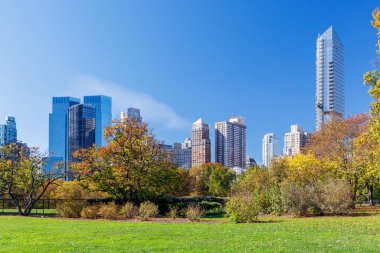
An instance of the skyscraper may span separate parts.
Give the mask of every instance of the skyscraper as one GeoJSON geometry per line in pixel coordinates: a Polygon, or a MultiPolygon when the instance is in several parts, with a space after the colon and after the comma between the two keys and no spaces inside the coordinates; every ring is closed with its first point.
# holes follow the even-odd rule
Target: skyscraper
{"type": "Polygon", "coordinates": [[[238,167],[244,169],[246,165],[246,132],[245,119],[240,116],[232,116],[228,121],[218,122],[215,123],[215,161],[229,168],[238,167]]]}
{"type": "Polygon", "coordinates": [[[190,169],[192,166],[192,154],[191,139],[187,137],[183,143],[174,143],[174,150],[173,148],[174,156],[174,163],[179,167],[185,169],[190,169]]]}
{"type": "Polygon", "coordinates": [[[0,146],[5,145],[12,143],[16,143],[17,141],[17,131],[15,117],[8,116],[5,120],[5,123],[0,125],[0,146]]]}
{"type": "Polygon", "coordinates": [[[343,45],[333,27],[331,25],[322,35],[318,35],[316,53],[316,129],[320,130],[324,124],[328,122],[333,117],[344,118],[344,112],[345,101],[344,94],[344,52],[343,45]]]}
{"type": "Polygon", "coordinates": [[[79,105],[74,105],[69,108],[68,124],[69,132],[68,137],[69,135],[69,161],[70,163],[75,160],[73,157],[74,152],[82,148],[88,148],[95,144],[96,114],[96,109],[94,106],[87,104],[77,104],[79,105]]]}
{"type": "Polygon", "coordinates": [[[52,97],[52,113],[49,114],[49,156],[54,158],[55,162],[60,161],[64,162],[64,166],[66,167],[66,163],[68,160],[69,151],[68,150],[68,111],[71,106],[76,105],[80,103],[80,99],[71,97],[52,97]]]}
{"type": "Polygon", "coordinates": [[[99,147],[105,146],[107,143],[104,137],[104,132],[105,128],[111,126],[112,124],[112,98],[107,96],[102,95],[98,95],[96,96],[84,96],[84,104],[91,105],[95,108],[95,144],[99,147]]]}
{"type": "Polygon", "coordinates": [[[140,109],[134,108],[129,108],[128,107],[127,112],[121,112],[121,120],[128,119],[132,119],[136,121],[141,123],[142,121],[142,117],[140,115],[140,109]]]}
{"type": "Polygon", "coordinates": [[[285,133],[284,140],[284,144],[283,155],[289,156],[293,156],[300,153],[302,148],[303,148],[306,143],[307,138],[307,134],[304,131],[302,126],[296,125],[292,125],[291,128],[291,132],[287,133],[285,133]]]}
{"type": "Polygon", "coordinates": [[[209,137],[209,125],[202,120],[203,119],[199,119],[193,124],[192,129],[192,165],[193,167],[202,165],[203,164],[211,162],[211,143],[209,137]]]}
{"type": "Polygon", "coordinates": [[[277,135],[276,135],[273,133],[269,133],[265,135],[264,134],[262,145],[262,164],[268,168],[270,167],[271,160],[274,159],[272,158],[279,155],[279,148],[277,135]]]}

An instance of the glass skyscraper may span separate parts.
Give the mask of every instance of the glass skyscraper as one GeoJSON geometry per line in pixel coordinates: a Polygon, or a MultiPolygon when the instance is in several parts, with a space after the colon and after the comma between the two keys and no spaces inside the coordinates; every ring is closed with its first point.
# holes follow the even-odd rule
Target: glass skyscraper
{"type": "Polygon", "coordinates": [[[344,118],[344,108],[345,104],[344,93],[344,49],[341,41],[331,25],[322,35],[318,35],[316,53],[316,129],[320,130],[324,124],[328,122],[333,117],[344,118]]]}
{"type": "Polygon", "coordinates": [[[8,116],[6,119],[5,124],[1,124],[0,127],[0,146],[12,143],[16,143],[17,141],[17,131],[15,117],[8,116]]]}
{"type": "Polygon", "coordinates": [[[80,99],[71,97],[52,97],[52,113],[49,114],[49,155],[55,162],[60,161],[64,162],[65,166],[68,159],[69,152],[68,149],[68,111],[71,106],[76,105],[80,103],[80,99]]]}
{"type": "Polygon", "coordinates": [[[106,145],[106,141],[104,138],[104,132],[105,128],[111,126],[112,124],[112,98],[107,96],[99,95],[95,96],[84,96],[84,104],[92,105],[95,109],[95,142],[98,148],[106,145]]]}

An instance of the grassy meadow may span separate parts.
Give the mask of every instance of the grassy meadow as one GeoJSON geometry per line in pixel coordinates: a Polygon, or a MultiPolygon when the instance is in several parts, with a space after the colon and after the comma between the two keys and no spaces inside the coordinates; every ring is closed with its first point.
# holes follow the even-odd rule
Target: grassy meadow
{"type": "Polygon", "coordinates": [[[351,217],[276,218],[250,224],[233,224],[221,219],[210,219],[197,223],[186,222],[179,220],[175,222],[140,222],[92,220],[7,216],[0,216],[0,252],[7,252],[380,252],[380,218],[379,214],[351,217]]]}

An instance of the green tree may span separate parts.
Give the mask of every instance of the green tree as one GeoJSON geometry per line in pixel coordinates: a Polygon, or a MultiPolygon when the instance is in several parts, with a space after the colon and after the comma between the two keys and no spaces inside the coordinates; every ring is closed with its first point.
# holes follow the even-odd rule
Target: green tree
{"type": "Polygon", "coordinates": [[[197,167],[193,167],[190,171],[190,175],[192,179],[192,195],[210,195],[214,196],[223,197],[227,196],[230,190],[235,178],[235,173],[231,170],[224,166],[218,163],[208,163],[197,167]]]}
{"type": "Polygon", "coordinates": [[[24,145],[20,145],[19,143],[12,143],[14,144],[4,145],[0,148],[0,185],[2,192],[5,192],[13,201],[20,215],[29,216],[33,207],[34,207],[37,202],[41,198],[51,185],[55,183],[58,179],[63,178],[63,174],[58,171],[47,172],[43,170],[46,160],[37,148],[28,148],[24,145]]]}
{"type": "Polygon", "coordinates": [[[106,128],[105,133],[105,138],[108,142],[107,146],[98,149],[94,147],[77,151],[74,155],[78,161],[73,164],[72,168],[80,179],[82,185],[87,189],[93,191],[100,191],[108,193],[113,198],[122,201],[143,199],[149,197],[161,196],[166,194],[170,195],[179,191],[172,186],[178,186],[178,179],[184,178],[178,175],[179,171],[172,163],[169,155],[155,140],[152,132],[148,129],[148,125],[144,123],[140,123],[133,120],[115,121],[113,126],[106,128]]]}

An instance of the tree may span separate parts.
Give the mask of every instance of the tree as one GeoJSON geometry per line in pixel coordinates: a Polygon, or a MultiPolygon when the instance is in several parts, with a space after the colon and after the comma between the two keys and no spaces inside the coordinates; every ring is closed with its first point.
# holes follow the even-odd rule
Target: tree
{"type": "Polygon", "coordinates": [[[364,114],[358,114],[345,120],[341,120],[334,118],[319,131],[315,133],[311,136],[310,143],[305,148],[305,152],[312,152],[317,158],[326,159],[334,163],[336,176],[348,181],[352,188],[352,201],[354,202],[356,199],[361,173],[359,169],[353,161],[353,155],[355,148],[355,139],[367,129],[368,116],[364,114]]]}
{"type": "Polygon", "coordinates": [[[355,145],[354,160],[357,166],[361,173],[360,182],[365,186],[368,191],[369,195],[369,201],[371,205],[374,205],[374,193],[375,187],[379,186],[380,176],[380,144],[370,131],[368,131],[359,136],[355,141],[355,145]]]}
{"type": "Polygon", "coordinates": [[[233,182],[235,178],[235,173],[231,170],[224,166],[218,163],[208,163],[197,167],[193,167],[190,171],[190,175],[192,179],[192,195],[210,195],[214,196],[223,197],[227,196],[230,191],[233,182]]]}
{"type": "Polygon", "coordinates": [[[19,143],[13,143],[8,145],[3,145],[0,149],[0,183],[2,192],[5,192],[13,201],[20,215],[26,216],[30,215],[31,210],[52,184],[54,184],[58,179],[63,178],[63,174],[59,172],[44,172],[43,167],[46,163],[43,155],[39,152],[38,148],[28,148],[24,145],[20,145],[19,143]]]}
{"type": "Polygon", "coordinates": [[[94,147],[77,151],[74,155],[78,161],[72,164],[72,168],[79,178],[83,187],[89,190],[106,192],[113,198],[120,201],[135,200],[175,193],[178,189],[173,189],[173,185],[177,183],[178,178],[178,170],[171,162],[170,157],[160,144],[155,141],[152,131],[149,130],[147,124],[138,122],[133,120],[115,121],[113,126],[106,128],[105,135],[108,145],[98,149],[94,147]]]}

